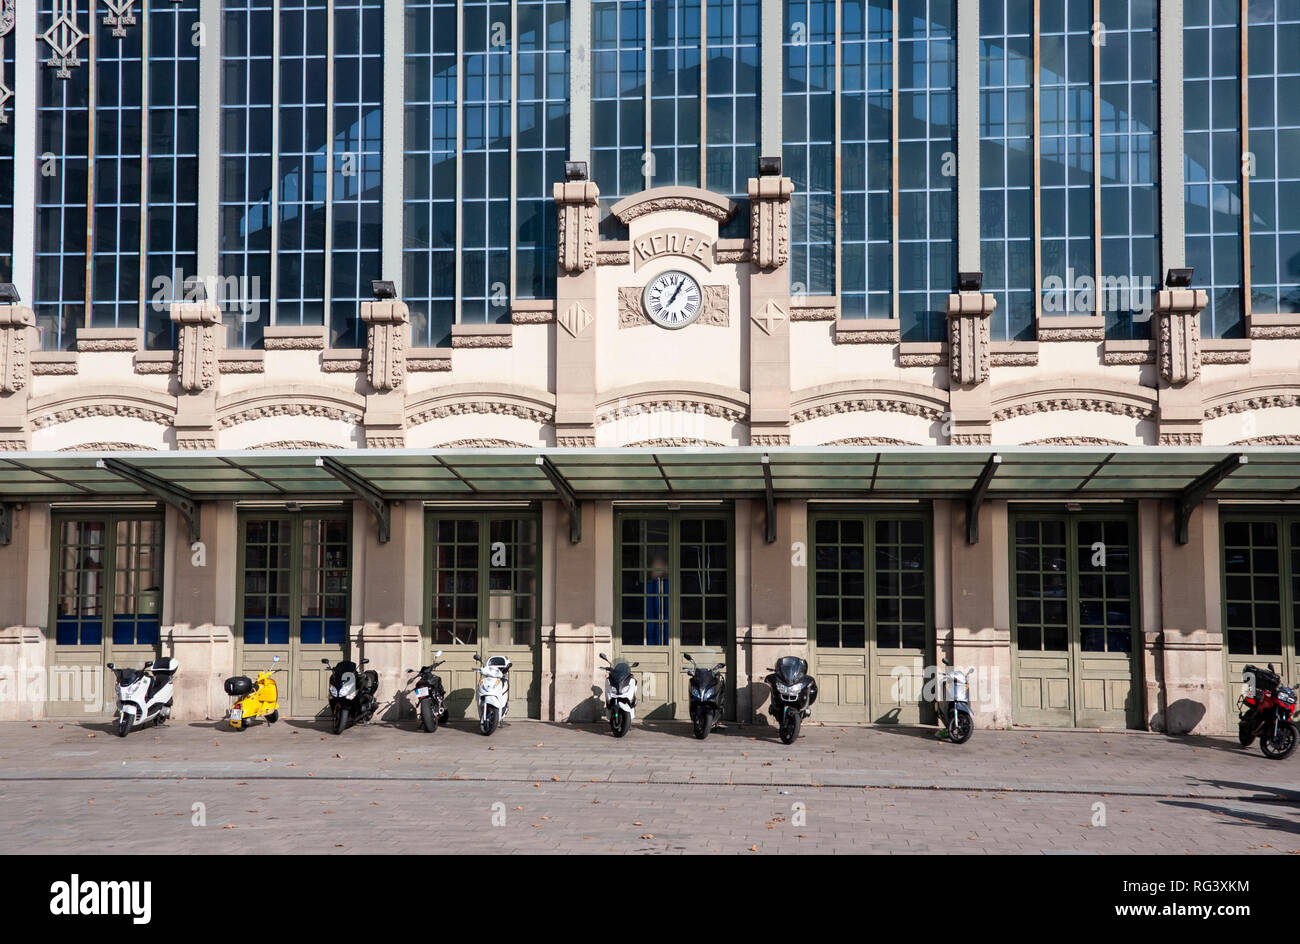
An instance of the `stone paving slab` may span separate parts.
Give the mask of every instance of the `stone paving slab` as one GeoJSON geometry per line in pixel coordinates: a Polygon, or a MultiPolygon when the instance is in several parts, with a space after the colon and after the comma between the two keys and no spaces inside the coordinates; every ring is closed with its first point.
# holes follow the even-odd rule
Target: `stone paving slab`
{"type": "Polygon", "coordinates": [[[0,724],[0,852],[98,852],[129,851],[240,852],[250,846],[281,852],[421,852],[434,835],[443,851],[642,853],[727,852],[1203,853],[1300,852],[1300,792],[1291,786],[1300,757],[1275,763],[1227,738],[1172,738],[1144,733],[980,731],[964,746],[937,741],[933,729],[807,725],[799,742],[785,747],[765,727],[732,725],[702,743],[674,725],[637,726],[621,741],[599,726],[517,722],[484,739],[473,726],[454,724],[425,735],[410,725],[377,724],[335,736],[315,725],[293,721],[237,732],[212,723],[171,725],[118,738],[101,723],[0,724]],[[143,830],[103,830],[105,820],[149,825],[143,830]],[[206,826],[192,825],[200,803],[206,826]]]}

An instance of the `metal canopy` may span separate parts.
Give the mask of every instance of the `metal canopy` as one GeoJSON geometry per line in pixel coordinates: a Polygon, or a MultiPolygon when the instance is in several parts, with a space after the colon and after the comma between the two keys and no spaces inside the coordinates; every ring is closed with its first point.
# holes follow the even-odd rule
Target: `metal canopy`
{"type": "Polygon", "coordinates": [[[161,481],[189,500],[305,501],[353,499],[356,484],[385,501],[657,500],[776,499],[970,499],[995,453],[1002,458],[982,495],[983,500],[1178,498],[1238,453],[1249,457],[1231,476],[1214,482],[1206,497],[1249,500],[1300,500],[1300,447],[1117,447],[1110,449],[999,446],[989,447],[878,447],[658,449],[567,449],[251,451],[116,452],[106,469],[94,453],[13,453],[0,456],[0,502],[51,501],[153,500],[158,496],[140,483],[161,481]],[[349,473],[347,483],[336,476],[341,469],[349,473]]]}

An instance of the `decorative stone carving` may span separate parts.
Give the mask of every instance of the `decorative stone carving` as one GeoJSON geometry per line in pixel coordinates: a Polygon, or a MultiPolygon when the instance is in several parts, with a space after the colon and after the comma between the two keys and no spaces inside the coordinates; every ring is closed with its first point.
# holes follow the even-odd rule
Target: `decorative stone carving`
{"type": "Polygon", "coordinates": [[[572,336],[576,338],[583,333],[593,320],[593,315],[580,303],[576,301],[565,308],[558,318],[558,323],[572,336]]]}
{"type": "Polygon", "coordinates": [[[774,300],[769,299],[762,307],[751,316],[753,323],[765,333],[770,336],[786,319],[786,313],[774,300]]]}
{"type": "Polygon", "coordinates": [[[645,440],[626,444],[624,448],[713,448],[724,447],[724,443],[689,437],[676,437],[674,438],[661,438],[645,440]]]}
{"type": "Polygon", "coordinates": [[[560,448],[583,448],[595,446],[595,439],[594,435],[589,435],[582,434],[578,435],[556,435],[556,446],[560,448]]]}
{"type": "Polygon", "coordinates": [[[1249,364],[1251,360],[1251,350],[1201,350],[1201,364],[1249,364]]]}
{"type": "Polygon", "coordinates": [[[996,299],[992,294],[976,292],[962,292],[949,294],[947,312],[949,323],[949,363],[952,382],[964,385],[976,385],[988,379],[991,363],[990,318],[996,306],[996,299]]]}
{"type": "MultiPolygon", "coordinates": [[[[724,285],[703,285],[702,290],[702,307],[700,315],[693,324],[725,327],[729,326],[729,294],[728,287],[724,285]]],[[[628,328],[655,325],[645,312],[642,298],[643,288],[632,286],[622,286],[618,291],[619,328],[628,328]]]]}
{"type": "Polygon", "coordinates": [[[822,443],[821,446],[917,446],[922,444],[889,437],[849,437],[822,443]]]}
{"type": "Polygon", "coordinates": [[[793,423],[802,423],[816,418],[856,412],[886,412],[914,416],[932,421],[941,419],[943,415],[940,410],[907,400],[881,397],[882,398],[852,398],[839,400],[804,409],[794,413],[791,418],[793,423]]]}
{"type": "Polygon", "coordinates": [[[208,389],[215,383],[218,371],[217,361],[218,333],[221,323],[220,309],[214,304],[206,301],[183,301],[171,303],[170,320],[176,325],[178,338],[177,353],[178,383],[185,392],[193,393],[208,389]]]}
{"type": "Polygon", "coordinates": [[[1030,441],[1023,444],[1030,446],[1124,446],[1124,443],[1114,440],[1099,437],[1083,436],[1064,436],[1060,437],[1050,437],[1030,441]]]}
{"type": "Polygon", "coordinates": [[[630,260],[630,252],[625,249],[601,249],[597,251],[597,264],[602,266],[611,265],[627,265],[630,260]]]}
{"type": "Polygon", "coordinates": [[[791,313],[791,320],[797,322],[817,322],[821,321],[832,322],[837,319],[837,307],[832,300],[829,304],[813,305],[792,305],[791,313]]]}
{"type": "Polygon", "coordinates": [[[721,404],[683,398],[672,399],[650,400],[633,403],[625,403],[603,411],[597,415],[596,425],[601,425],[618,420],[647,413],[675,412],[690,413],[723,419],[733,422],[743,422],[747,416],[744,410],[730,407],[721,404]]]}
{"type": "Polygon", "coordinates": [[[409,320],[409,309],[406,303],[396,300],[376,300],[361,303],[359,311],[360,319],[367,324],[367,346],[365,362],[367,378],[372,386],[381,391],[397,389],[402,385],[406,372],[406,343],[409,320]]]}
{"type": "Polygon", "coordinates": [[[1159,325],[1157,336],[1157,360],[1162,378],[1171,385],[1185,384],[1198,378],[1201,364],[1200,347],[1200,313],[1208,303],[1208,292],[1200,289],[1165,289],[1156,293],[1155,312],[1159,325]]]}
{"type": "Polygon", "coordinates": [[[553,416],[551,412],[500,400],[474,400],[442,404],[416,413],[409,417],[408,427],[414,427],[434,420],[456,415],[500,415],[524,419],[543,424],[552,422],[553,416]]]}
{"type": "Polygon", "coordinates": [[[104,403],[93,403],[82,406],[53,412],[35,417],[31,422],[34,429],[43,429],[73,420],[101,417],[114,417],[136,419],[165,426],[171,426],[171,417],[159,411],[122,404],[104,403]]]}
{"type": "Polygon", "coordinates": [[[632,198],[632,202],[622,210],[615,206],[614,211],[620,221],[626,224],[648,214],[665,211],[680,210],[696,213],[715,220],[720,223],[725,222],[731,215],[734,209],[710,200],[682,194],[651,197],[646,199],[632,198]]]}
{"type": "Polygon", "coordinates": [[[623,286],[618,289],[619,328],[625,328],[653,324],[644,312],[641,301],[641,290],[633,286],[623,286]]]}
{"type": "Polygon", "coordinates": [[[158,451],[152,446],[148,446],[135,443],[120,441],[96,441],[61,447],[58,452],[121,452],[144,451],[158,451]]]}
{"type": "Polygon", "coordinates": [[[103,25],[112,27],[112,36],[122,38],[127,36],[126,26],[135,26],[137,21],[133,7],[135,0],[103,0],[108,10],[103,17],[103,25]]]}
{"type": "Polygon", "coordinates": [[[632,259],[634,271],[639,269],[646,263],[664,256],[677,256],[689,259],[711,271],[714,263],[714,247],[713,240],[691,230],[680,228],[667,228],[648,233],[636,239],[632,246],[632,259]]]}
{"type": "Polygon", "coordinates": [[[438,444],[433,448],[465,448],[472,449],[495,448],[530,448],[524,444],[509,440],[494,438],[478,438],[476,439],[460,439],[438,444]]]}
{"type": "Polygon", "coordinates": [[[1175,433],[1161,432],[1159,435],[1159,445],[1164,446],[1198,446],[1202,444],[1202,436],[1199,432],[1195,433],[1175,433]]]}
{"type": "Polygon", "coordinates": [[[1027,416],[1045,412],[1074,411],[1100,413],[1144,420],[1152,418],[1153,410],[1147,407],[1112,400],[1096,398],[1049,398],[1020,403],[993,412],[992,419],[999,422],[1019,416],[1027,416]]]}
{"type": "Polygon", "coordinates": [[[13,393],[25,387],[28,381],[30,372],[28,346],[35,321],[32,309],[19,305],[0,305],[0,393],[13,393]]]}
{"type": "Polygon", "coordinates": [[[1207,420],[1238,413],[1249,413],[1264,409],[1275,408],[1290,408],[1300,406],[1300,395],[1284,394],[1276,394],[1254,397],[1220,404],[1206,409],[1203,416],[1207,420]]]}
{"type": "Polygon", "coordinates": [[[790,198],[794,190],[793,179],[786,177],[766,176],[749,179],[747,188],[751,212],[751,260],[761,269],[771,269],[784,265],[789,261],[791,238],[790,198]]]}
{"type": "Polygon", "coordinates": [[[220,418],[217,425],[221,429],[229,429],[249,421],[271,417],[314,417],[338,421],[361,423],[363,418],[361,414],[355,410],[307,403],[270,403],[228,414],[220,418]]]}
{"type": "Polygon", "coordinates": [[[71,69],[82,65],[77,53],[80,43],[89,37],[78,28],[78,0],[55,0],[54,16],[50,26],[41,37],[51,49],[51,55],[46,61],[46,65],[57,70],[57,78],[66,79],[71,77],[71,69]]]}
{"type": "Polygon", "coordinates": [[[593,181],[569,181],[553,184],[553,196],[558,206],[559,237],[558,250],[558,260],[561,271],[572,273],[582,273],[596,264],[597,223],[597,204],[600,190],[593,181]]]}
{"type": "Polygon", "coordinates": [[[729,326],[729,294],[727,285],[706,285],[702,287],[703,297],[703,306],[700,316],[696,319],[697,324],[720,326],[725,327],[729,326]]]}
{"type": "Polygon", "coordinates": [[[992,440],[991,434],[985,433],[953,433],[949,438],[949,444],[956,446],[967,446],[990,445],[992,440]]]}
{"type": "Polygon", "coordinates": [[[790,446],[790,435],[787,433],[770,433],[766,434],[756,433],[751,433],[750,438],[750,446],[756,446],[771,447],[790,446]]]}

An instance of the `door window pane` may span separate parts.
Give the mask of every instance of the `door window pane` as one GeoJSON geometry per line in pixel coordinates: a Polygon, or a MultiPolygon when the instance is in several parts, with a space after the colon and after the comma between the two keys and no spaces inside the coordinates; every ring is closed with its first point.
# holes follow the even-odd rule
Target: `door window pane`
{"type": "Polygon", "coordinates": [[[478,642],[478,594],[479,588],[478,557],[479,523],[477,519],[440,519],[435,523],[433,555],[432,641],[435,646],[459,644],[472,645],[478,642]]]}
{"type": "MultiPolygon", "coordinates": [[[[1229,653],[1236,655],[1282,655],[1282,587],[1280,531],[1274,520],[1231,520],[1224,524],[1224,599],[1225,621],[1229,653]]],[[[1300,527],[1291,524],[1292,538],[1300,537],[1300,527]]],[[[1295,574],[1295,553],[1293,549],[1292,575],[1295,574]]]]}
{"type": "Polygon", "coordinates": [[[104,520],[77,520],[64,522],[59,531],[59,572],[56,584],[56,645],[98,645],[102,643],[104,627],[103,596],[106,562],[105,543],[107,524],[104,520]]]}
{"type": "Polygon", "coordinates": [[[624,646],[667,645],[669,640],[669,539],[670,523],[668,518],[627,518],[622,521],[622,552],[620,585],[621,641],[624,646]]]}

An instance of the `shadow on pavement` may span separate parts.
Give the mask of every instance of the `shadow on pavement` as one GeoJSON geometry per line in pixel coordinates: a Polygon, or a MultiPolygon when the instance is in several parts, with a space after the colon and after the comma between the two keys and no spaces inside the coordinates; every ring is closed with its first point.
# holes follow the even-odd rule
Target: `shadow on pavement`
{"type": "Polygon", "coordinates": [[[1207,801],[1163,799],[1159,801],[1161,805],[1201,810],[1221,815],[1224,820],[1236,826],[1258,826],[1291,834],[1300,834],[1300,821],[1294,821],[1260,811],[1246,811],[1207,801]]]}

